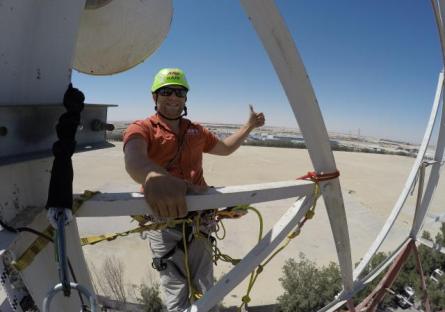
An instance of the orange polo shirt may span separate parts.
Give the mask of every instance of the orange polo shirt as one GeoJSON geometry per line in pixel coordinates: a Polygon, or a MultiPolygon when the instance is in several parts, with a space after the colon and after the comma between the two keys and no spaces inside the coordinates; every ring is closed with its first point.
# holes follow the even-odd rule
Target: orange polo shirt
{"type": "Polygon", "coordinates": [[[187,119],[182,118],[180,121],[180,131],[178,135],[173,132],[170,127],[159,118],[159,115],[156,114],[144,120],[138,120],[132,123],[126,130],[123,137],[124,145],[133,138],[137,137],[141,137],[145,139],[147,143],[147,154],[149,158],[157,164],[166,169],[171,175],[188,181],[196,185],[207,185],[203,176],[202,159],[203,153],[208,152],[214,147],[219,140],[214,134],[204,127],[187,119]],[[180,149],[178,154],[178,148],[180,149]]]}

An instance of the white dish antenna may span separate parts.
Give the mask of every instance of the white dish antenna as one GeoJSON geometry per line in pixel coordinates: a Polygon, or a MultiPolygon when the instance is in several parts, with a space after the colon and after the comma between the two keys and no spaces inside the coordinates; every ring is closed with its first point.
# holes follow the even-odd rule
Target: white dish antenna
{"type": "Polygon", "coordinates": [[[73,68],[83,73],[95,75],[108,75],[118,73],[129,69],[144,61],[148,57],[159,47],[165,38],[170,28],[173,11],[172,0],[87,0],[81,19],[73,68]]]}

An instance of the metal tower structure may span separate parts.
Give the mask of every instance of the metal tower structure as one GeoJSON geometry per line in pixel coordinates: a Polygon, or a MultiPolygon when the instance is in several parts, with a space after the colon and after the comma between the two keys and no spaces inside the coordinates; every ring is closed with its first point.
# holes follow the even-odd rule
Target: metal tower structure
{"type": "MultiPolygon", "coordinates": [[[[43,231],[48,227],[45,209],[51,166],[51,146],[55,139],[54,127],[63,109],[61,105],[63,94],[70,81],[73,66],[82,72],[103,75],[119,72],[135,66],[151,54],[161,43],[168,31],[172,15],[172,1],[160,0],[127,1],[107,0],[3,0],[0,7],[0,86],[0,216],[3,221],[16,226],[27,226],[43,231]],[[156,33],[145,33],[142,38],[132,36],[128,29],[156,29],[156,33]],[[128,45],[135,42],[134,55],[128,55],[128,45]],[[127,29],[120,27],[124,23],[127,29]]],[[[409,240],[417,240],[425,216],[439,180],[445,145],[445,113],[438,115],[443,99],[443,71],[438,78],[437,90],[430,117],[418,155],[403,189],[387,221],[357,268],[353,269],[348,228],[339,178],[319,182],[320,191],[326,206],[335,243],[343,282],[343,290],[334,301],[320,311],[333,311],[345,304],[353,312],[352,297],[391,264],[409,240]],[[402,208],[418,174],[424,172],[426,165],[425,155],[435,122],[440,125],[434,160],[427,163],[431,170],[425,189],[419,185],[420,190],[415,215],[409,236],[383,264],[365,276],[361,274],[388,234],[402,208]]],[[[332,173],[337,171],[327,132],[315,94],[296,46],[273,0],[240,0],[268,55],[280,80],[305,140],[314,170],[320,175],[332,173]]],[[[188,311],[207,311],[222,299],[269,255],[298,224],[312,205],[314,181],[284,181],[259,185],[231,186],[209,190],[206,194],[186,196],[189,211],[225,207],[248,202],[253,203],[295,197],[299,198],[255,247],[201,299],[192,305],[188,311]]],[[[2,283],[12,305],[11,311],[24,311],[31,301],[41,310],[43,299],[58,280],[52,248],[47,247],[33,257],[23,269],[17,270],[13,264],[29,247],[36,238],[32,233],[12,233],[4,229],[0,233],[0,268],[2,272],[2,283]]],[[[141,193],[107,193],[97,195],[86,201],[77,212],[76,217],[137,215],[151,213],[141,193]]],[[[78,132],[77,139],[79,150],[105,147],[106,105],[87,105],[82,116],[82,127],[78,132]]],[[[68,253],[80,284],[93,291],[79,239],[76,220],[67,227],[68,253]]],[[[55,296],[51,307],[56,311],[78,311],[81,304],[77,296],[66,297],[55,296]]],[[[443,51],[445,51],[444,0],[432,0],[443,51]]]]}

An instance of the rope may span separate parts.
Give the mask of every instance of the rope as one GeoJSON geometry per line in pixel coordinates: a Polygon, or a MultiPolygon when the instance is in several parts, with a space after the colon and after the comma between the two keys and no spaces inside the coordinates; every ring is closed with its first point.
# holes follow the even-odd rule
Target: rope
{"type": "Polygon", "coordinates": [[[226,230],[224,224],[222,220],[220,220],[217,224],[217,228],[215,232],[215,235],[217,239],[222,240],[226,237],[226,230]],[[223,234],[222,236],[218,236],[220,235],[218,234],[220,229],[219,225],[221,225],[221,229],[223,230],[223,234]]]}
{"type": "Polygon", "coordinates": [[[231,263],[232,265],[236,265],[242,260],[240,259],[236,259],[226,254],[223,254],[219,248],[217,246],[216,241],[212,244],[213,254],[213,261],[215,265],[216,265],[219,260],[223,261],[224,262],[231,263]]]}
{"type": "MultiPolygon", "coordinates": [[[[264,268],[274,257],[288,246],[292,239],[293,239],[299,235],[303,226],[308,219],[312,219],[315,214],[314,212],[316,205],[316,200],[311,209],[307,211],[305,216],[303,220],[298,224],[295,230],[288,235],[287,240],[284,244],[275,251],[264,263],[260,264],[254,272],[252,272],[248,286],[247,290],[246,295],[242,297],[242,303],[239,308],[239,311],[241,311],[242,307],[247,304],[251,301],[250,294],[257,279],[259,274],[263,272],[264,268]]],[[[314,198],[318,198],[317,194],[319,190],[318,184],[314,184],[317,186],[315,192],[314,198]]]]}
{"type": "MultiPolygon", "coordinates": [[[[182,225],[183,242],[184,254],[184,264],[186,272],[186,276],[188,285],[189,293],[189,301],[192,303],[202,297],[202,294],[196,290],[192,283],[188,257],[188,245],[186,237],[186,222],[183,222],[182,225]]],[[[198,231],[199,233],[199,228],[198,231]]]]}
{"type": "Polygon", "coordinates": [[[222,220],[225,219],[238,219],[247,214],[249,205],[240,205],[238,206],[233,206],[216,212],[216,227],[215,235],[217,239],[222,240],[226,237],[226,230],[224,224],[222,220]],[[223,236],[219,236],[220,228],[223,232],[223,236]]]}
{"type": "MultiPolygon", "coordinates": [[[[274,257],[288,246],[291,240],[298,236],[301,232],[302,228],[306,222],[314,217],[317,200],[321,194],[319,182],[330,180],[336,178],[340,175],[338,170],[331,173],[323,173],[309,172],[305,175],[297,179],[310,180],[314,182],[313,201],[312,206],[306,213],[302,221],[300,221],[294,231],[289,234],[285,243],[279,248],[263,263],[259,265],[255,271],[251,273],[250,279],[247,290],[246,295],[242,297],[242,302],[237,311],[239,311],[251,301],[250,294],[257,279],[259,274],[263,272],[264,268],[274,257]]],[[[260,238],[261,241],[261,235],[260,238]]]]}
{"type": "MultiPolygon", "coordinates": [[[[260,226],[259,236],[259,240],[261,240],[263,229],[263,220],[261,215],[257,209],[251,206],[247,205],[240,205],[238,206],[229,207],[216,213],[216,218],[221,226],[224,233],[222,237],[218,236],[218,232],[216,230],[215,235],[218,240],[224,239],[226,235],[226,231],[224,225],[222,221],[224,219],[237,219],[247,214],[249,209],[253,211],[258,215],[260,226]]],[[[227,254],[223,254],[217,245],[217,241],[215,239],[212,244],[213,257],[213,261],[216,266],[218,260],[236,265],[242,260],[240,259],[233,258],[227,254]]]]}
{"type": "MultiPolygon", "coordinates": [[[[253,287],[257,279],[258,275],[262,272],[263,268],[264,267],[260,264],[257,268],[258,269],[250,274],[250,278],[248,286],[246,293],[246,295],[242,297],[242,302],[239,308],[240,312],[241,311],[242,307],[246,305],[251,301],[250,294],[253,287]]],[[[249,209],[253,210],[257,215],[258,216],[260,225],[259,226],[259,231],[258,244],[261,240],[263,235],[263,219],[260,213],[257,209],[253,207],[249,207],[249,209]]]]}
{"type": "MultiPolygon", "coordinates": [[[[136,228],[127,231],[115,233],[110,233],[99,235],[85,237],[81,238],[81,246],[89,245],[93,245],[103,241],[112,241],[119,237],[129,236],[129,234],[140,233],[147,231],[157,230],[161,230],[172,227],[176,225],[181,224],[186,220],[187,223],[195,223],[195,232],[194,234],[196,238],[202,238],[202,234],[199,232],[200,222],[199,214],[192,219],[176,219],[165,222],[161,222],[145,224],[151,220],[150,216],[136,215],[131,217],[138,222],[140,226],[136,228]]],[[[232,207],[231,211],[223,210],[216,212],[215,216],[214,218],[219,221],[230,218],[239,218],[247,213],[246,205],[239,205],[241,206],[232,207]]],[[[224,231],[223,237],[217,237],[222,240],[225,236],[225,228],[221,221],[221,225],[224,231]]],[[[80,207],[81,203],[77,205],[80,207]]]]}

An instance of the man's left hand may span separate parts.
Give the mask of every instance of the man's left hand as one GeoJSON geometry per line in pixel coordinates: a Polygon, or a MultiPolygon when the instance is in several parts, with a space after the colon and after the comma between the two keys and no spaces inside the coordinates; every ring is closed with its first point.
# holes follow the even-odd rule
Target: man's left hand
{"type": "Polygon", "coordinates": [[[256,128],[263,126],[265,123],[265,118],[263,113],[262,112],[260,113],[255,112],[252,105],[249,105],[250,110],[250,114],[249,119],[247,123],[249,127],[253,129],[256,128]]]}

